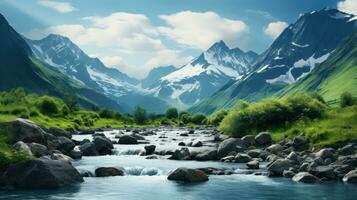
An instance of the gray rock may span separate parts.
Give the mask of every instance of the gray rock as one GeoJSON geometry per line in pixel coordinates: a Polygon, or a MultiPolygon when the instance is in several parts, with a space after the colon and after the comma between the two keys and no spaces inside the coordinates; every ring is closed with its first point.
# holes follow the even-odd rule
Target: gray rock
{"type": "Polygon", "coordinates": [[[251,157],[250,156],[246,154],[238,153],[235,157],[235,162],[238,163],[246,163],[251,161],[251,157]]]}
{"type": "Polygon", "coordinates": [[[244,142],[247,148],[248,147],[249,147],[255,144],[255,137],[252,135],[247,135],[241,138],[244,142]]]}
{"type": "Polygon", "coordinates": [[[208,150],[210,151],[205,151],[200,153],[195,156],[195,159],[199,161],[217,160],[217,150],[208,150]]]}
{"type": "Polygon", "coordinates": [[[180,136],[187,137],[188,137],[188,133],[181,133],[180,136]]]}
{"type": "Polygon", "coordinates": [[[295,176],[295,172],[294,172],[290,170],[284,170],[282,176],[283,174],[283,177],[287,178],[291,178],[295,176]]]}
{"type": "Polygon", "coordinates": [[[320,178],[324,178],[332,180],[332,179],[336,179],[336,174],[335,176],[334,169],[330,166],[318,166],[314,168],[309,172],[316,176],[320,178]]]}
{"type": "Polygon", "coordinates": [[[62,136],[61,136],[56,140],[58,140],[58,144],[56,145],[56,149],[57,149],[64,153],[68,153],[75,147],[75,143],[70,139],[66,137],[62,136]]]}
{"type": "Polygon", "coordinates": [[[81,151],[77,150],[73,150],[69,152],[68,155],[69,156],[74,159],[81,159],[83,154],[81,151]]]}
{"type": "Polygon", "coordinates": [[[54,153],[49,157],[53,160],[59,160],[63,161],[72,162],[73,160],[72,158],[63,154],[58,153],[54,153]]]}
{"type": "Polygon", "coordinates": [[[118,144],[138,144],[138,143],[137,139],[129,135],[125,135],[123,136],[119,139],[118,144]]]}
{"type": "Polygon", "coordinates": [[[261,149],[251,149],[253,150],[249,150],[247,153],[250,157],[255,158],[260,158],[260,155],[262,151],[261,149]]]}
{"type": "Polygon", "coordinates": [[[357,183],[357,169],[355,170],[353,170],[349,172],[343,177],[343,181],[347,183],[357,183]]]}
{"type": "Polygon", "coordinates": [[[309,163],[304,162],[304,163],[301,164],[299,168],[299,172],[307,172],[308,171],[309,163]]]}
{"type": "Polygon", "coordinates": [[[187,145],[183,142],[179,142],[178,145],[179,146],[185,146],[187,145]]]}
{"type": "Polygon", "coordinates": [[[181,148],[181,150],[175,150],[173,153],[168,159],[175,160],[190,160],[191,158],[191,156],[188,148],[181,148]]]}
{"type": "Polygon", "coordinates": [[[101,136],[96,136],[93,141],[95,145],[97,152],[101,155],[111,155],[112,153],[112,149],[114,148],[112,143],[111,140],[105,137],[101,136]]]}
{"type": "Polygon", "coordinates": [[[51,127],[48,132],[57,137],[63,136],[68,138],[71,139],[72,137],[71,133],[67,131],[60,128],[52,127],[51,127]]]}
{"type": "Polygon", "coordinates": [[[204,144],[200,141],[196,141],[192,143],[192,147],[202,147],[203,145],[204,144]]]}
{"type": "Polygon", "coordinates": [[[338,150],[339,155],[345,155],[343,156],[347,155],[351,155],[355,153],[355,149],[353,145],[351,144],[347,144],[349,145],[346,145],[343,147],[339,149],[338,150]]]}
{"type": "Polygon", "coordinates": [[[274,145],[270,145],[266,150],[269,152],[276,154],[282,151],[284,148],[282,145],[278,144],[272,144],[274,145]]]}
{"type": "Polygon", "coordinates": [[[152,156],[148,156],[144,159],[157,159],[159,158],[155,155],[150,155],[152,156]]]}
{"type": "Polygon", "coordinates": [[[28,144],[33,155],[38,158],[39,157],[43,156],[50,155],[50,153],[47,148],[47,147],[41,144],[35,143],[32,143],[28,144]]]}
{"type": "Polygon", "coordinates": [[[124,171],[113,167],[100,167],[95,170],[95,175],[96,177],[100,177],[117,176],[124,176],[124,171]]]}
{"type": "Polygon", "coordinates": [[[267,169],[273,176],[280,176],[282,175],[284,170],[289,170],[290,167],[293,167],[293,165],[290,160],[284,159],[278,159],[276,160],[270,164],[269,165],[267,169]]]}
{"type": "Polygon", "coordinates": [[[300,162],[300,158],[295,152],[291,152],[286,158],[291,161],[295,164],[299,164],[300,162]]]}
{"type": "Polygon", "coordinates": [[[208,181],[208,177],[203,171],[195,169],[183,168],[178,168],[168,175],[168,180],[169,180],[188,182],[199,182],[208,181]]]}
{"type": "Polygon", "coordinates": [[[82,151],[83,156],[97,156],[98,154],[95,144],[92,142],[87,142],[85,143],[80,146],[80,150],[82,151]]]}
{"type": "Polygon", "coordinates": [[[8,135],[9,143],[13,144],[19,141],[22,141],[26,143],[37,143],[45,145],[47,145],[47,139],[45,133],[45,131],[39,126],[33,122],[28,120],[22,119],[21,120],[20,118],[13,121],[0,123],[0,130],[5,130],[8,135]]]}
{"type": "Polygon", "coordinates": [[[83,182],[83,179],[79,172],[67,161],[53,160],[38,159],[25,161],[12,165],[7,169],[5,175],[8,184],[16,188],[29,189],[52,189],[77,184],[83,182]]]}
{"type": "Polygon", "coordinates": [[[296,182],[309,183],[314,183],[319,182],[319,179],[313,175],[307,172],[299,172],[299,173],[295,175],[292,179],[292,180],[296,182]]]}
{"type": "Polygon", "coordinates": [[[155,151],[156,147],[155,145],[146,145],[144,148],[146,152],[146,155],[150,155],[155,151]]]}
{"type": "Polygon", "coordinates": [[[231,155],[229,156],[228,156],[221,158],[221,161],[224,162],[232,162],[235,158],[235,156],[231,155]]]}
{"type": "Polygon", "coordinates": [[[259,169],[259,161],[258,160],[254,160],[249,162],[245,165],[250,169],[259,169]]]}
{"type": "Polygon", "coordinates": [[[298,149],[306,144],[306,140],[304,136],[297,136],[293,138],[292,145],[294,148],[298,149]]]}
{"type": "Polygon", "coordinates": [[[19,142],[16,142],[13,146],[14,149],[18,151],[21,151],[25,153],[30,157],[34,156],[33,155],[29,146],[25,143],[21,141],[17,141],[19,142]]]}
{"type": "Polygon", "coordinates": [[[255,138],[255,143],[258,145],[268,145],[272,143],[272,138],[270,133],[268,132],[262,132],[258,134],[255,138]]]}
{"type": "Polygon", "coordinates": [[[244,141],[238,138],[229,138],[220,143],[218,148],[217,153],[218,158],[221,158],[227,156],[229,152],[236,151],[237,146],[244,147],[245,145],[244,141]]]}
{"type": "Polygon", "coordinates": [[[327,158],[335,159],[334,152],[335,151],[331,148],[326,148],[322,149],[319,151],[315,153],[315,156],[318,158],[326,159],[327,158]]]}

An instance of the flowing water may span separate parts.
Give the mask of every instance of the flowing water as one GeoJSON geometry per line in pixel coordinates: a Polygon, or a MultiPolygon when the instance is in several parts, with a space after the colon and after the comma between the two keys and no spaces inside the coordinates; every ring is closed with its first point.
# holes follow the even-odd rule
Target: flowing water
{"type": "MultiPolygon", "coordinates": [[[[270,178],[262,176],[239,174],[219,176],[210,176],[209,181],[202,183],[181,183],[167,180],[167,175],[173,170],[178,167],[188,167],[192,168],[207,167],[230,169],[237,172],[246,171],[245,166],[241,164],[216,162],[181,161],[167,160],[167,156],[159,156],[159,159],[147,159],[143,156],[139,156],[140,151],[143,151],[145,144],[139,144],[137,145],[115,145],[114,155],[106,156],[84,157],[80,160],[73,163],[76,168],[81,171],[89,171],[93,172],[97,167],[119,167],[125,170],[126,176],[98,178],[93,177],[85,178],[85,182],[76,186],[68,187],[57,190],[17,191],[0,191],[0,199],[17,199],[21,200],[30,199],[49,199],[58,200],[71,199],[90,200],[94,199],[109,200],[136,200],[140,199],[157,200],[186,200],[197,199],[201,200],[234,199],[297,199],[301,200],[324,199],[324,200],[357,199],[357,186],[340,183],[308,184],[300,184],[292,182],[290,179],[280,178],[270,178]]],[[[215,148],[215,144],[211,142],[214,137],[207,131],[196,131],[194,134],[187,137],[179,136],[180,133],[187,132],[187,130],[177,129],[165,129],[158,131],[156,135],[145,136],[145,139],[156,145],[156,151],[179,149],[178,144],[181,141],[188,142],[196,140],[205,141],[203,147],[189,147],[190,151],[202,151],[208,149],[215,148]]],[[[115,141],[115,136],[120,131],[109,131],[104,134],[115,141]]],[[[87,139],[91,139],[91,135],[75,135],[73,138],[77,140],[87,139]]]]}

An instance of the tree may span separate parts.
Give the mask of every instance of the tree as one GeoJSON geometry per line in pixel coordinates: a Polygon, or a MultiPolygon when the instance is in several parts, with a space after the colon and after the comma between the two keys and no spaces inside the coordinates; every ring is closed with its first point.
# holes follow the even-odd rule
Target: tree
{"type": "Polygon", "coordinates": [[[196,114],[192,116],[191,115],[191,119],[190,121],[195,124],[198,125],[204,124],[202,123],[206,120],[206,116],[203,114],[199,113],[197,114],[196,114]]]}
{"type": "Polygon", "coordinates": [[[65,95],[63,102],[64,100],[64,102],[68,107],[70,110],[71,111],[77,111],[79,108],[78,102],[78,98],[76,96],[72,95],[67,95],[66,97],[65,95]]]}
{"type": "Polygon", "coordinates": [[[144,124],[146,122],[147,118],[147,113],[145,109],[139,106],[136,106],[134,110],[134,118],[136,123],[140,124],[144,124]]]}
{"type": "Polygon", "coordinates": [[[341,107],[345,107],[354,105],[356,100],[355,99],[352,95],[352,94],[348,92],[345,92],[341,94],[340,101],[340,105],[341,107]]]}
{"type": "Polygon", "coordinates": [[[170,108],[168,109],[167,109],[166,113],[166,117],[169,119],[176,119],[178,116],[178,112],[176,108],[170,108]]]}

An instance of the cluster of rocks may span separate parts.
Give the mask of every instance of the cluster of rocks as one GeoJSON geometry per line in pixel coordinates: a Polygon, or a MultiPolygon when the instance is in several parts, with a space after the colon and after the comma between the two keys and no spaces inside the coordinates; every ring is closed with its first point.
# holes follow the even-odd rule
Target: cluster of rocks
{"type": "Polygon", "coordinates": [[[33,159],[25,161],[9,166],[4,172],[0,172],[0,186],[10,188],[40,189],[45,188],[56,188],[68,185],[71,185],[83,182],[83,179],[78,171],[72,166],[71,162],[72,160],[81,158],[82,154],[79,150],[75,149],[76,144],[71,138],[71,134],[61,129],[55,128],[45,129],[30,121],[23,119],[16,119],[15,121],[0,123],[0,129],[5,130],[8,135],[9,143],[12,143],[15,150],[19,150],[28,155],[28,157],[33,159]]]}

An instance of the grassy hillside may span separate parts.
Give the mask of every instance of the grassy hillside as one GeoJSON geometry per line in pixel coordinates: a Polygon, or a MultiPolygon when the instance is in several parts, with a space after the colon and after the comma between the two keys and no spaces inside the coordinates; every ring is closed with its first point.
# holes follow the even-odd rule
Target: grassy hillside
{"type": "Polygon", "coordinates": [[[331,104],[337,103],[339,97],[342,93],[347,91],[356,96],[357,96],[357,32],[346,39],[330,56],[327,60],[319,65],[307,76],[295,83],[285,88],[281,91],[277,93],[278,98],[279,97],[287,96],[301,92],[316,92],[323,96],[326,101],[331,104]]]}

